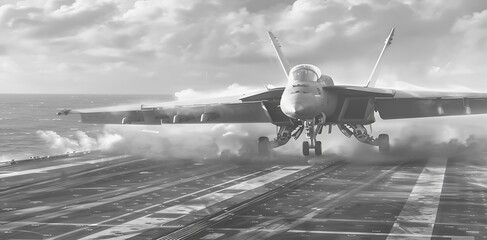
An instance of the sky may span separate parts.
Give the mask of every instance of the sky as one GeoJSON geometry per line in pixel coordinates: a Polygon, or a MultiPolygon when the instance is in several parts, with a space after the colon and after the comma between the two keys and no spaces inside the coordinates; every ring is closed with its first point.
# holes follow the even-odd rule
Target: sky
{"type": "Polygon", "coordinates": [[[448,1],[440,0],[252,0],[165,0],[161,1],[109,0],[34,0],[22,1],[0,0],[0,93],[135,94],[173,94],[180,96],[220,92],[241,92],[249,89],[262,88],[266,85],[281,86],[285,84],[285,77],[271,47],[266,31],[271,30],[280,40],[283,50],[291,64],[309,63],[318,66],[323,73],[331,76],[336,84],[365,85],[386,37],[392,27],[397,27],[393,42],[385,56],[377,87],[413,90],[474,91],[487,92],[487,0],[448,1]]]}

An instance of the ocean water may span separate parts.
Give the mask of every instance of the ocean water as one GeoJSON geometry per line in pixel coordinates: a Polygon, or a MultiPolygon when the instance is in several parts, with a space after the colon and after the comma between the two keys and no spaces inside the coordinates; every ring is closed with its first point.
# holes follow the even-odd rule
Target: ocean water
{"type": "Polygon", "coordinates": [[[151,103],[167,101],[172,99],[171,95],[48,95],[26,94],[0,94],[0,161],[15,159],[24,159],[33,156],[55,154],[59,154],[61,149],[54,146],[61,141],[79,141],[80,135],[93,137],[100,133],[103,129],[103,125],[89,124],[80,123],[80,116],[76,114],[65,116],[57,116],[55,113],[64,108],[76,109],[147,103],[151,103]]]}

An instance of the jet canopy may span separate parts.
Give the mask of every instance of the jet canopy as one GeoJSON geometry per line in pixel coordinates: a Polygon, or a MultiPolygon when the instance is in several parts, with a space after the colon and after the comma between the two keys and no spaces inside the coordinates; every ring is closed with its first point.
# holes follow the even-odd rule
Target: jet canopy
{"type": "Polygon", "coordinates": [[[302,64],[294,67],[290,70],[289,79],[292,81],[312,81],[316,82],[321,76],[321,72],[319,68],[313,65],[306,64],[302,64]]]}

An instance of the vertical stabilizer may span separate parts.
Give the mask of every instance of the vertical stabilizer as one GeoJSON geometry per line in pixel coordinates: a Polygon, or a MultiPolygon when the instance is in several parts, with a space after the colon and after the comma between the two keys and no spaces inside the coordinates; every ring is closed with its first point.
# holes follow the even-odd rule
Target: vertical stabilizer
{"type": "Polygon", "coordinates": [[[277,38],[272,32],[268,31],[268,34],[272,42],[272,44],[277,54],[282,67],[284,72],[285,72],[287,78],[291,68],[291,67],[289,63],[285,57],[281,49],[281,46],[277,38]]]}
{"type": "Polygon", "coordinates": [[[378,77],[378,67],[382,58],[383,55],[388,46],[391,45],[393,39],[395,27],[394,29],[393,27],[385,42],[382,50],[373,69],[373,70],[370,75],[366,87],[374,87],[378,77]]]}

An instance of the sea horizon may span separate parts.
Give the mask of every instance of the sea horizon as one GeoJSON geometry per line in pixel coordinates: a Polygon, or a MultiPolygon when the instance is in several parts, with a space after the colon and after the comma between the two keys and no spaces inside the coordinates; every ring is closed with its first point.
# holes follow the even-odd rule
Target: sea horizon
{"type": "Polygon", "coordinates": [[[81,123],[78,115],[59,116],[55,114],[60,110],[68,108],[73,109],[77,109],[101,107],[116,105],[128,105],[142,103],[149,101],[166,101],[171,100],[172,95],[132,94],[52,94],[16,93],[0,93],[0,161],[9,161],[12,159],[26,159],[30,157],[54,154],[61,154],[73,149],[82,150],[89,150],[80,146],[76,149],[76,144],[80,145],[80,135],[86,135],[87,138],[94,138],[103,131],[103,125],[87,124],[81,123]],[[72,147],[63,149],[62,144],[72,147]]]}

